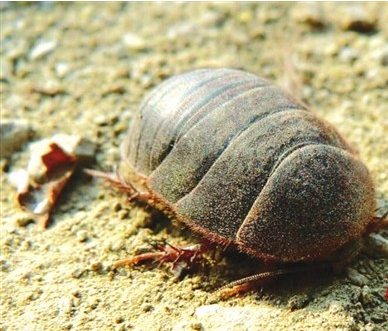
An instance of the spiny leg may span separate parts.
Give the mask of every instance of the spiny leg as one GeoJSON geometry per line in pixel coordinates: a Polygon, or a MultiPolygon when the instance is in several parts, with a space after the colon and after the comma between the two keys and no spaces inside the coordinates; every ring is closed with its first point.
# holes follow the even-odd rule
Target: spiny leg
{"type": "Polygon", "coordinates": [[[209,250],[210,246],[205,243],[201,244],[197,244],[185,247],[179,247],[167,243],[164,245],[158,245],[159,251],[141,254],[125,259],[117,261],[111,266],[115,269],[125,266],[130,266],[145,261],[152,261],[160,265],[166,263],[171,263],[171,271],[175,276],[180,277],[184,270],[203,267],[206,262],[203,256],[203,254],[209,250]]]}
{"type": "Polygon", "coordinates": [[[218,289],[214,294],[224,299],[258,288],[258,286],[262,286],[264,282],[272,280],[280,276],[314,271],[322,269],[323,270],[327,270],[331,268],[331,264],[325,263],[317,265],[307,265],[303,266],[287,267],[255,274],[247,277],[242,278],[225,285],[218,289]]]}

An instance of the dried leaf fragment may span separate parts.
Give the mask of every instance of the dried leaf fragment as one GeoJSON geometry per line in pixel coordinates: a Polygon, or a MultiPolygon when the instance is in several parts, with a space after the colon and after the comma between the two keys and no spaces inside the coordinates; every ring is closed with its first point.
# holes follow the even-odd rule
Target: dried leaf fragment
{"type": "MultiPolygon", "coordinates": [[[[33,144],[30,148],[32,153],[27,170],[17,170],[10,174],[9,179],[12,185],[16,187],[18,195],[17,198],[19,204],[26,212],[30,213],[32,218],[46,228],[49,223],[51,212],[63,189],[73,174],[82,156],[78,156],[77,149],[82,141],[79,137],[60,135],[63,139],[58,139],[58,135],[50,139],[46,139],[33,144]],[[70,149],[68,142],[72,143],[70,149]]],[[[93,147],[90,152],[94,153],[93,147]]]]}

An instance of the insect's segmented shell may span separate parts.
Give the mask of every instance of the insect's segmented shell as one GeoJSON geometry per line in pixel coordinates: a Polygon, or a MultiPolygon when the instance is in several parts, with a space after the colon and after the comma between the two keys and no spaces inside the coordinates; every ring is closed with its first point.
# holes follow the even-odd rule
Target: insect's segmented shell
{"type": "Polygon", "coordinates": [[[277,87],[253,74],[231,69],[201,69],[170,78],[154,90],[142,104],[139,116],[133,121],[126,140],[122,146],[123,158],[137,173],[147,177],[148,186],[174,209],[179,217],[196,230],[218,242],[234,242],[243,250],[257,257],[282,261],[323,259],[346,243],[361,235],[373,215],[374,209],[374,192],[369,173],[334,128],[324,122],[277,87]]]}

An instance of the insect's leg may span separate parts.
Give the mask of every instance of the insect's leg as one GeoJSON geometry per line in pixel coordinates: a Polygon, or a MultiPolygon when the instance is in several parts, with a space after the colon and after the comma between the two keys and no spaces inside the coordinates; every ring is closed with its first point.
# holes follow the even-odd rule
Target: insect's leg
{"type": "Polygon", "coordinates": [[[317,265],[307,265],[303,266],[287,267],[275,270],[260,273],[249,276],[232,282],[218,289],[214,294],[219,295],[223,299],[240,294],[259,287],[263,285],[267,281],[272,280],[280,276],[284,275],[301,273],[319,270],[317,269],[327,270],[331,268],[331,264],[325,263],[317,265]]]}
{"type": "Polygon", "coordinates": [[[174,275],[178,277],[185,271],[198,268],[203,267],[206,262],[203,256],[204,253],[210,250],[210,246],[206,243],[193,245],[182,247],[175,246],[167,243],[167,244],[158,246],[159,251],[141,254],[125,259],[117,261],[113,264],[113,270],[125,266],[129,266],[146,261],[151,261],[158,262],[160,265],[166,263],[171,263],[171,270],[174,275]]]}

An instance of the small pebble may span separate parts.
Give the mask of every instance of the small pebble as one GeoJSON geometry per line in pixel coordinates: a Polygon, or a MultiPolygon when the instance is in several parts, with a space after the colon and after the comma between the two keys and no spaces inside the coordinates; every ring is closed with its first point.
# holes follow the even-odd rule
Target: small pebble
{"type": "Polygon", "coordinates": [[[78,232],[77,230],[76,236],[79,242],[83,242],[87,241],[88,237],[87,232],[86,230],[79,230],[78,232]]]}
{"type": "Polygon", "coordinates": [[[94,262],[90,264],[90,270],[97,272],[101,272],[103,269],[103,264],[101,262],[97,261],[98,262],[94,262]]]}
{"type": "Polygon", "coordinates": [[[123,240],[117,240],[113,242],[107,247],[109,247],[108,249],[113,252],[117,252],[122,250],[124,248],[125,244],[123,240]]]}
{"type": "Polygon", "coordinates": [[[17,119],[1,119],[0,124],[0,157],[5,158],[12,154],[12,152],[16,151],[22,148],[23,144],[27,141],[32,137],[33,131],[29,122],[25,120],[17,119]]]}
{"type": "Polygon", "coordinates": [[[63,62],[60,62],[55,65],[55,70],[57,74],[58,77],[61,78],[65,77],[70,71],[71,70],[71,66],[67,63],[63,62]]]}
{"type": "Polygon", "coordinates": [[[29,213],[23,212],[19,212],[21,213],[16,213],[13,217],[14,224],[21,227],[25,227],[34,222],[34,220],[29,213]]]}
{"type": "MultiPolygon", "coordinates": [[[[205,330],[202,325],[202,324],[197,322],[181,321],[182,322],[178,322],[172,329],[172,331],[200,331],[205,330]]],[[[218,330],[217,328],[216,330],[218,330]]]]}
{"type": "Polygon", "coordinates": [[[0,271],[5,272],[9,272],[11,270],[11,266],[10,262],[2,257],[0,257],[0,271]]]}
{"type": "Polygon", "coordinates": [[[266,307],[241,306],[231,307],[224,307],[218,304],[199,306],[195,311],[194,316],[200,320],[202,325],[203,329],[208,330],[260,330],[261,320],[270,318],[270,314],[273,312],[272,308],[266,307]]]}
{"type": "Polygon", "coordinates": [[[39,93],[43,95],[52,96],[54,96],[58,94],[64,93],[65,90],[63,86],[59,81],[51,79],[49,79],[38,85],[34,86],[33,85],[32,91],[35,92],[39,93]]]}
{"type": "Polygon", "coordinates": [[[364,251],[369,254],[373,255],[375,257],[383,257],[388,258],[388,239],[380,234],[378,233],[373,233],[365,239],[364,251]]]}
{"type": "Polygon", "coordinates": [[[96,309],[100,301],[100,299],[96,298],[91,298],[87,300],[87,307],[88,307],[93,310],[96,309]]]}
{"type": "Polygon", "coordinates": [[[10,60],[3,58],[1,58],[0,61],[0,80],[7,80],[11,78],[13,69],[12,67],[12,63],[10,60]]]}
{"type": "Polygon", "coordinates": [[[71,295],[76,298],[81,298],[81,292],[79,290],[75,290],[71,292],[71,295]]]}
{"type": "Polygon", "coordinates": [[[365,285],[368,281],[368,279],[363,275],[356,270],[352,268],[349,267],[347,270],[347,275],[351,283],[357,286],[361,287],[365,285]]]}
{"type": "Polygon", "coordinates": [[[115,331],[126,331],[130,330],[134,328],[134,326],[128,322],[124,323],[123,323],[117,326],[116,325],[115,331]]]}
{"type": "Polygon", "coordinates": [[[142,304],[141,308],[143,312],[149,312],[154,309],[153,305],[147,303],[143,303],[145,304],[142,304]]]}
{"type": "Polygon", "coordinates": [[[383,66],[388,66],[388,42],[386,45],[377,48],[372,52],[371,57],[383,66]]]}
{"type": "Polygon", "coordinates": [[[293,7],[292,16],[297,22],[302,23],[312,28],[317,29],[324,27],[326,23],[323,16],[323,13],[321,4],[315,3],[301,3],[293,7]]]}
{"type": "Polygon", "coordinates": [[[367,305],[373,303],[374,301],[374,297],[372,293],[371,292],[370,288],[368,286],[364,286],[362,289],[361,298],[361,302],[362,300],[363,305],[367,305]]]}
{"type": "Polygon", "coordinates": [[[220,12],[218,12],[213,10],[209,10],[204,12],[198,17],[197,21],[200,25],[208,27],[215,26],[218,24],[222,23],[223,17],[220,12]]]}
{"type": "Polygon", "coordinates": [[[129,212],[127,209],[123,209],[118,212],[118,216],[120,219],[124,219],[123,220],[128,218],[129,212]]]}
{"type": "Polygon", "coordinates": [[[41,41],[31,50],[30,55],[30,59],[32,60],[36,60],[43,57],[55,49],[57,45],[57,42],[54,40],[43,40],[45,41],[41,41]]]}
{"type": "Polygon", "coordinates": [[[202,324],[200,323],[191,323],[190,326],[193,330],[199,331],[203,330],[202,324]]]}
{"type": "Polygon", "coordinates": [[[122,207],[121,203],[117,202],[115,202],[112,207],[113,211],[116,212],[117,212],[122,209],[122,207]]]}
{"type": "Polygon", "coordinates": [[[288,304],[289,309],[292,311],[304,308],[305,307],[306,307],[310,300],[309,296],[307,295],[302,294],[300,295],[296,295],[289,299],[288,304]]]}
{"type": "Polygon", "coordinates": [[[247,24],[251,22],[253,18],[253,16],[252,11],[248,10],[246,10],[239,13],[238,14],[236,18],[240,23],[247,24]]]}
{"type": "Polygon", "coordinates": [[[130,49],[136,51],[140,51],[145,49],[147,45],[145,40],[137,34],[131,33],[130,32],[123,35],[122,40],[123,44],[130,49]]]}
{"type": "Polygon", "coordinates": [[[359,55],[357,51],[350,47],[348,47],[346,46],[341,49],[338,56],[340,60],[347,63],[351,63],[358,59],[359,55]]]}
{"type": "Polygon", "coordinates": [[[343,12],[340,16],[341,18],[340,25],[343,30],[349,30],[358,32],[363,33],[374,32],[377,28],[377,19],[373,12],[369,11],[365,6],[353,4],[345,7],[343,12]]]}
{"type": "Polygon", "coordinates": [[[58,302],[58,315],[67,315],[71,313],[73,307],[72,298],[62,297],[64,298],[60,298],[58,302]]]}
{"type": "Polygon", "coordinates": [[[364,328],[364,331],[375,331],[377,330],[375,324],[373,323],[367,323],[364,328]]]}
{"type": "Polygon", "coordinates": [[[65,330],[71,330],[73,328],[73,324],[69,322],[64,324],[63,323],[62,328],[65,330]]]}
{"type": "Polygon", "coordinates": [[[114,319],[115,323],[119,324],[124,322],[124,318],[121,316],[116,316],[114,319]]]}
{"type": "Polygon", "coordinates": [[[9,60],[15,60],[20,58],[24,56],[28,51],[29,45],[26,39],[19,39],[17,40],[13,40],[4,47],[7,51],[6,50],[5,58],[9,60]]]}
{"type": "Polygon", "coordinates": [[[182,21],[178,22],[170,27],[167,31],[166,35],[168,39],[172,40],[181,37],[181,36],[190,35],[190,34],[195,35],[198,27],[196,23],[192,20],[188,20],[186,21],[182,21]]]}
{"type": "Polygon", "coordinates": [[[122,83],[110,83],[102,87],[101,95],[104,96],[106,96],[110,94],[121,94],[125,93],[126,90],[122,83]]]}
{"type": "Polygon", "coordinates": [[[86,270],[83,268],[78,268],[74,270],[71,274],[72,277],[76,279],[82,278],[81,277],[85,274],[86,270]]]}

